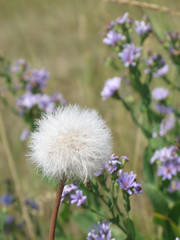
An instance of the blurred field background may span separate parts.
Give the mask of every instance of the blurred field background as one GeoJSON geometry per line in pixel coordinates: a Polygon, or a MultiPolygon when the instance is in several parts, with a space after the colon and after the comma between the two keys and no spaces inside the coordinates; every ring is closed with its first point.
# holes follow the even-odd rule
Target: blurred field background
{"type": "MultiPolygon", "coordinates": [[[[141,133],[132,122],[130,115],[126,112],[121,104],[112,100],[102,101],[100,94],[106,79],[118,74],[111,69],[103,66],[103,60],[108,54],[108,48],[102,44],[105,26],[109,21],[114,19],[128,11],[133,19],[141,19],[146,15],[151,21],[154,29],[159,36],[163,37],[166,30],[179,30],[179,23],[180,17],[171,14],[153,10],[105,1],[87,0],[75,0],[71,1],[63,0],[59,1],[55,0],[32,0],[28,1],[20,0],[0,0],[0,24],[1,28],[0,41],[0,50],[10,60],[15,61],[20,58],[24,58],[34,68],[38,68],[45,67],[50,72],[51,76],[50,80],[46,89],[49,93],[56,91],[60,91],[70,103],[75,103],[92,108],[96,108],[100,112],[110,125],[113,133],[114,141],[114,152],[124,155],[128,155],[131,160],[129,168],[138,174],[138,181],[143,183],[142,166],[142,161],[143,149],[146,144],[145,140],[141,133]]],[[[4,107],[1,109],[10,146],[15,160],[18,173],[26,196],[33,198],[41,205],[41,209],[39,213],[42,226],[44,230],[44,236],[47,236],[51,211],[50,207],[53,201],[54,191],[36,175],[34,166],[27,163],[25,155],[26,151],[26,146],[19,139],[21,133],[25,126],[23,122],[12,114],[9,110],[4,107]]],[[[152,209],[145,193],[142,196],[132,197],[132,218],[134,219],[137,229],[148,239],[153,239],[159,229],[155,229],[152,224],[152,209]]],[[[4,194],[4,187],[3,183],[4,179],[11,178],[2,144],[0,142],[0,152],[1,158],[0,173],[0,194],[4,194]]],[[[178,81],[174,68],[168,59],[155,36],[153,35],[146,43],[146,47],[162,53],[164,57],[170,65],[170,74],[174,81],[178,81]]],[[[147,2],[165,6],[174,11],[180,11],[180,2],[176,0],[150,0],[145,2],[147,2]]],[[[81,239],[81,230],[76,226],[70,223],[72,231],[76,232],[80,236],[76,239],[81,239]]],[[[172,101],[178,102],[178,96],[173,96],[172,101]]],[[[156,86],[160,86],[158,82],[156,86]]]]}

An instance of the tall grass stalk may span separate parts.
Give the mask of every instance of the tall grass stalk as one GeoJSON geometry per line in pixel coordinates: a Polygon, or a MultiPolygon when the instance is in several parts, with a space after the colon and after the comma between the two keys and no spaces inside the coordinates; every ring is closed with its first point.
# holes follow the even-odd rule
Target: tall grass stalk
{"type": "Polygon", "coordinates": [[[133,6],[139,7],[146,8],[157,11],[167,13],[169,13],[176,16],[180,16],[180,12],[176,11],[171,11],[168,7],[162,6],[160,6],[156,4],[144,2],[141,2],[133,0],[134,1],[126,0],[105,0],[106,2],[110,1],[111,2],[116,2],[122,4],[127,4],[133,6]]]}
{"type": "Polygon", "coordinates": [[[22,211],[23,218],[26,224],[27,231],[30,238],[34,240],[35,238],[33,227],[28,213],[24,203],[24,195],[21,183],[20,182],[16,169],[14,161],[10,150],[4,124],[1,112],[0,110],[0,127],[1,139],[6,156],[10,172],[11,172],[11,175],[14,182],[16,193],[20,202],[20,204],[22,211]]]}

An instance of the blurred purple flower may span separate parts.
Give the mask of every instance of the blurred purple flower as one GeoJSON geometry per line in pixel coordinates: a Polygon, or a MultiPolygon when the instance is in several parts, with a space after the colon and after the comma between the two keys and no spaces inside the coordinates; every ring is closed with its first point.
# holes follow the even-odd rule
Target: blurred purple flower
{"type": "Polygon", "coordinates": [[[23,130],[23,131],[20,137],[20,140],[23,141],[27,140],[30,134],[30,131],[27,129],[23,130]]]}
{"type": "Polygon", "coordinates": [[[129,162],[131,160],[125,155],[124,155],[120,157],[121,159],[126,161],[129,162]]]}
{"type": "Polygon", "coordinates": [[[163,181],[167,179],[170,179],[168,180],[172,179],[172,176],[176,176],[177,172],[177,168],[173,163],[169,162],[168,162],[166,163],[165,163],[161,165],[158,166],[157,175],[158,176],[162,177],[162,179],[163,181]]]}
{"type": "Polygon", "coordinates": [[[13,73],[17,73],[21,71],[21,70],[25,70],[24,71],[28,69],[28,66],[25,60],[24,59],[20,59],[16,61],[12,67],[11,70],[13,73]]]}
{"type": "Polygon", "coordinates": [[[158,160],[162,162],[162,163],[168,161],[168,160],[172,160],[178,157],[177,152],[176,154],[176,150],[177,150],[175,146],[168,146],[170,147],[165,147],[155,151],[155,152],[150,161],[152,165],[156,160],[158,160]]]}
{"type": "Polygon", "coordinates": [[[43,110],[47,113],[53,112],[55,109],[55,105],[52,101],[51,97],[45,94],[41,95],[39,95],[38,102],[39,109],[43,110]]]}
{"type": "Polygon", "coordinates": [[[147,33],[151,31],[151,24],[149,23],[146,24],[144,21],[135,21],[136,26],[135,30],[138,35],[142,35],[147,33]]]}
{"type": "Polygon", "coordinates": [[[39,209],[39,204],[32,199],[26,198],[28,199],[25,199],[24,203],[29,206],[33,209],[34,209],[38,211],[39,209]]]}
{"type": "Polygon", "coordinates": [[[154,78],[160,77],[166,75],[169,69],[168,65],[166,64],[164,60],[160,54],[155,55],[157,56],[150,56],[146,62],[147,66],[147,69],[144,70],[145,74],[150,74],[148,73],[152,72],[154,78]]]}
{"type": "Polygon", "coordinates": [[[95,178],[96,177],[98,177],[102,175],[103,174],[103,170],[100,170],[94,173],[95,178]]]}
{"type": "Polygon", "coordinates": [[[105,100],[111,97],[112,95],[113,97],[114,92],[118,90],[120,88],[121,84],[121,78],[119,77],[115,77],[111,79],[108,79],[105,83],[104,87],[101,93],[102,99],[105,100]]]}
{"type": "Polygon", "coordinates": [[[118,54],[118,55],[122,60],[124,63],[125,67],[134,66],[136,66],[136,64],[135,60],[139,58],[140,57],[142,48],[140,47],[135,47],[135,45],[131,43],[132,44],[125,44],[123,47],[123,51],[119,53],[118,54]]]}
{"type": "Polygon", "coordinates": [[[180,181],[178,180],[172,180],[170,184],[170,185],[167,190],[168,190],[168,192],[172,193],[176,191],[180,191],[180,181]]]}
{"type": "Polygon", "coordinates": [[[127,23],[131,23],[132,21],[129,17],[128,19],[129,14],[127,11],[123,16],[119,17],[116,19],[116,23],[121,24],[127,23]]]}
{"type": "Polygon", "coordinates": [[[126,38],[125,36],[113,30],[110,30],[107,34],[105,38],[103,39],[103,43],[105,44],[114,46],[115,44],[122,40],[125,40],[126,38]]]}
{"type": "Polygon", "coordinates": [[[167,132],[174,128],[175,123],[175,119],[174,115],[169,115],[169,116],[163,119],[160,125],[159,135],[162,136],[166,135],[167,132]]]}
{"type": "Polygon", "coordinates": [[[61,103],[62,105],[66,105],[67,104],[67,100],[65,99],[61,93],[54,93],[51,97],[52,102],[57,103],[61,103]]]}
{"type": "Polygon", "coordinates": [[[4,195],[0,197],[0,203],[3,205],[7,206],[7,207],[11,205],[13,203],[14,199],[14,197],[13,197],[9,194],[4,194],[4,195]]]}
{"type": "Polygon", "coordinates": [[[90,232],[88,233],[87,240],[116,240],[115,238],[111,238],[111,230],[109,229],[110,223],[107,221],[102,221],[102,223],[98,222],[96,226],[94,223],[92,230],[90,227],[90,232]]]}
{"type": "Polygon", "coordinates": [[[119,171],[120,175],[120,178],[117,179],[117,182],[120,186],[120,188],[128,192],[130,196],[131,194],[132,196],[133,190],[132,192],[132,188],[134,188],[136,181],[135,183],[136,179],[136,174],[132,173],[134,172],[132,171],[128,174],[126,171],[124,174],[122,170],[119,171]]]}
{"type": "Polygon", "coordinates": [[[169,70],[169,68],[167,64],[165,64],[165,65],[157,70],[153,75],[154,78],[157,78],[163,76],[167,74],[169,70]]]}
{"type": "Polygon", "coordinates": [[[160,101],[165,99],[170,95],[170,91],[167,89],[163,87],[158,87],[160,88],[155,88],[152,92],[152,98],[160,101]]]}
{"type": "Polygon", "coordinates": [[[112,29],[115,25],[115,23],[116,22],[112,21],[106,26],[107,31],[108,30],[112,29]]]}
{"type": "Polygon", "coordinates": [[[133,188],[134,192],[135,196],[137,194],[142,194],[142,188],[141,184],[137,183],[134,184],[134,190],[133,188]]]}
{"type": "Polygon", "coordinates": [[[31,109],[34,105],[38,104],[38,100],[40,96],[40,94],[34,94],[30,92],[28,92],[26,93],[19,98],[18,97],[17,103],[16,105],[18,110],[20,114],[23,114],[25,109],[28,108],[26,109],[31,109]]]}
{"type": "Polygon", "coordinates": [[[6,216],[5,219],[5,224],[10,225],[15,222],[16,219],[15,216],[6,216]]]}
{"type": "Polygon", "coordinates": [[[173,107],[169,106],[166,106],[160,103],[155,103],[155,105],[154,105],[158,113],[163,114],[171,114],[173,111],[173,107]]]}
{"type": "Polygon", "coordinates": [[[71,204],[77,203],[76,206],[78,206],[78,207],[85,203],[86,197],[86,196],[81,195],[84,193],[80,190],[77,190],[75,194],[70,194],[71,200],[71,204]]]}
{"type": "Polygon", "coordinates": [[[40,89],[41,90],[44,88],[48,80],[50,75],[49,72],[48,72],[43,68],[39,70],[37,69],[35,69],[31,71],[30,76],[29,73],[26,77],[26,81],[30,82],[29,83],[28,90],[30,90],[30,86],[30,84],[32,88],[38,86],[40,89]]]}

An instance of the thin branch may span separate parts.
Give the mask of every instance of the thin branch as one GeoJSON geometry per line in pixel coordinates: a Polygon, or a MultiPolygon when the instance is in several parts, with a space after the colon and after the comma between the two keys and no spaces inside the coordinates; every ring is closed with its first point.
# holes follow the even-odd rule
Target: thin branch
{"type": "Polygon", "coordinates": [[[114,2],[122,4],[125,4],[137,7],[147,8],[153,10],[162,12],[171,14],[175,16],[180,16],[180,12],[176,11],[171,11],[168,7],[162,6],[158,6],[160,5],[145,2],[141,2],[133,0],[132,1],[128,0],[105,0],[106,2],[110,1],[108,2],[114,2]]]}

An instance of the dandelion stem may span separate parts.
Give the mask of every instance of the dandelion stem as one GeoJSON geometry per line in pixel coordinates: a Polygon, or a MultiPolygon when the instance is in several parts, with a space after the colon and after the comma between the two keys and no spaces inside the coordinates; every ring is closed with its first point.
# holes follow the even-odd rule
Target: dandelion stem
{"type": "Polygon", "coordinates": [[[59,208],[62,195],[62,194],[66,180],[66,177],[64,177],[60,182],[59,186],[57,190],[56,196],[53,208],[53,212],[52,213],[50,227],[49,236],[49,240],[54,240],[55,236],[55,232],[57,217],[59,208]]]}

